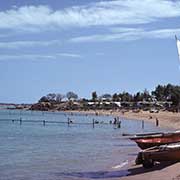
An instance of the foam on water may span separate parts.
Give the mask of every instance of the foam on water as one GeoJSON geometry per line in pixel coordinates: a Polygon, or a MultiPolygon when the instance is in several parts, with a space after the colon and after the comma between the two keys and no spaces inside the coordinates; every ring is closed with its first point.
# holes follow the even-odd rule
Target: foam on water
{"type": "Polygon", "coordinates": [[[113,166],[112,169],[120,169],[128,164],[128,160],[126,160],[126,161],[121,163],[121,164],[113,166]]]}

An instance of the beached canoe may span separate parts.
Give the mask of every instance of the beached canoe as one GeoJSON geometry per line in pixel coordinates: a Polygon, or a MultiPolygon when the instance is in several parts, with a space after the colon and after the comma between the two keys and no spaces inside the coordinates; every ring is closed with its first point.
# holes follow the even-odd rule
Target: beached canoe
{"type": "Polygon", "coordinates": [[[173,131],[175,132],[159,133],[150,134],[139,136],[140,135],[136,136],[130,137],[130,139],[136,142],[138,146],[142,149],[146,149],[154,146],[160,146],[160,145],[173,143],[180,142],[180,131],[173,131]]]}
{"type": "Polygon", "coordinates": [[[127,138],[127,136],[132,137],[142,137],[146,136],[144,137],[154,135],[160,135],[165,133],[163,132],[151,132],[149,133],[140,133],[136,134],[128,133],[122,133],[122,136],[126,136],[127,138]]]}
{"type": "Polygon", "coordinates": [[[152,167],[155,163],[156,162],[161,162],[166,161],[175,162],[180,161],[180,143],[173,143],[171,144],[158,146],[149,148],[150,149],[143,150],[140,152],[139,153],[136,159],[136,164],[143,164],[143,167],[148,168],[152,167]]]}

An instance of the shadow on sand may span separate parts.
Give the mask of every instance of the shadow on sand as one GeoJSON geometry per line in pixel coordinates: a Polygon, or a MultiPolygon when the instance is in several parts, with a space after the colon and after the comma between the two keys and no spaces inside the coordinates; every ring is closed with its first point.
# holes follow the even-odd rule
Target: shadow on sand
{"type": "Polygon", "coordinates": [[[61,177],[78,178],[87,179],[85,178],[92,179],[101,179],[114,178],[118,178],[123,177],[128,175],[130,173],[126,170],[121,170],[119,171],[102,171],[86,172],[79,172],[63,173],[57,173],[56,175],[61,177]]]}
{"type": "Polygon", "coordinates": [[[162,163],[158,164],[151,168],[146,169],[140,165],[136,166],[133,167],[128,170],[130,173],[128,176],[132,176],[140,174],[143,174],[154,171],[158,171],[167,167],[175,164],[176,163],[178,162],[160,162],[162,163]]]}
{"type": "Polygon", "coordinates": [[[156,165],[152,168],[146,169],[139,165],[133,167],[128,170],[110,171],[103,171],[85,172],[76,172],[66,173],[62,172],[55,174],[60,177],[79,178],[79,179],[81,178],[97,179],[120,178],[126,176],[132,176],[140,174],[143,174],[154,171],[157,171],[172,165],[176,163],[177,162],[166,162],[164,163],[163,163],[156,165]]]}

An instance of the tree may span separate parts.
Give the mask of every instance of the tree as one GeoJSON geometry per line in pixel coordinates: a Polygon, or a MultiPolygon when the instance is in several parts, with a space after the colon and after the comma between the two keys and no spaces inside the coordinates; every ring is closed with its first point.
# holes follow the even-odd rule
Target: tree
{"type": "Polygon", "coordinates": [[[51,101],[55,101],[56,97],[56,94],[54,93],[50,93],[46,96],[47,98],[51,103],[51,101]]]}
{"type": "Polygon", "coordinates": [[[65,95],[59,93],[57,94],[56,95],[56,102],[59,103],[60,103],[65,96],[65,95]]]}
{"type": "Polygon", "coordinates": [[[67,93],[66,96],[68,99],[69,100],[74,100],[72,99],[77,100],[78,99],[78,95],[71,91],[67,93]]]}
{"type": "Polygon", "coordinates": [[[44,102],[49,102],[48,98],[45,96],[44,96],[40,98],[39,103],[44,102]]]}
{"type": "Polygon", "coordinates": [[[125,101],[129,102],[132,101],[133,98],[132,95],[127,92],[123,91],[125,92],[119,94],[119,99],[120,97],[121,101],[125,101]]]}
{"type": "Polygon", "coordinates": [[[112,97],[112,100],[115,101],[119,101],[120,99],[118,95],[116,94],[118,93],[114,93],[112,97]]]}
{"type": "Polygon", "coordinates": [[[134,100],[135,102],[142,101],[143,101],[143,94],[141,92],[137,92],[134,96],[134,100]]]}
{"type": "Polygon", "coordinates": [[[158,101],[164,101],[165,99],[164,95],[165,87],[161,85],[159,85],[154,89],[156,90],[152,92],[153,96],[154,94],[156,98],[158,101]]]}
{"type": "Polygon", "coordinates": [[[166,98],[166,100],[170,100],[172,98],[173,90],[174,89],[173,85],[169,84],[165,87],[164,91],[164,95],[166,98]]]}
{"type": "Polygon", "coordinates": [[[109,100],[113,97],[109,94],[103,94],[101,97],[101,99],[109,100]]]}
{"type": "Polygon", "coordinates": [[[151,96],[147,90],[146,88],[142,94],[143,98],[143,100],[148,101],[151,99],[151,96]]]}
{"type": "Polygon", "coordinates": [[[92,101],[96,101],[98,97],[96,91],[92,92],[92,101]]]}
{"type": "Polygon", "coordinates": [[[177,110],[180,106],[180,86],[177,86],[169,84],[168,85],[162,86],[163,85],[158,85],[155,90],[155,91],[152,92],[153,96],[154,94],[155,96],[156,97],[158,101],[171,101],[174,108],[175,107],[177,110]]]}

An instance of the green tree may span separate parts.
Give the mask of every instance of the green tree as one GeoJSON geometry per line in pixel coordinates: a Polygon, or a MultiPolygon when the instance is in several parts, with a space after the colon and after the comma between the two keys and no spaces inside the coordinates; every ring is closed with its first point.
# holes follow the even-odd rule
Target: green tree
{"type": "Polygon", "coordinates": [[[112,96],[111,95],[106,93],[107,94],[103,94],[101,97],[101,99],[110,100],[111,100],[112,96]]]}
{"type": "Polygon", "coordinates": [[[143,101],[143,94],[141,92],[137,92],[134,96],[134,100],[135,102],[142,101],[143,101]]]}
{"type": "Polygon", "coordinates": [[[143,100],[148,101],[151,99],[151,96],[147,90],[146,88],[142,94],[142,96],[143,100]]]}
{"type": "Polygon", "coordinates": [[[98,97],[96,91],[92,92],[92,101],[96,101],[98,97]]]}
{"type": "Polygon", "coordinates": [[[119,101],[120,99],[117,93],[114,93],[112,97],[112,100],[115,101],[119,101]]]}
{"type": "Polygon", "coordinates": [[[152,92],[153,96],[154,94],[155,96],[158,101],[163,101],[167,99],[164,97],[165,90],[165,86],[159,85],[154,89],[156,90],[152,92]]]}
{"type": "Polygon", "coordinates": [[[75,93],[71,91],[67,93],[66,96],[68,99],[69,100],[77,100],[78,99],[78,95],[75,93]]]}
{"type": "Polygon", "coordinates": [[[132,95],[129,93],[124,91],[124,92],[119,94],[119,99],[120,97],[121,101],[124,101],[131,102],[133,99],[132,95]]]}
{"type": "Polygon", "coordinates": [[[39,101],[38,100],[39,103],[44,102],[49,102],[48,98],[46,96],[42,96],[44,97],[41,97],[39,101]]]}
{"type": "Polygon", "coordinates": [[[61,102],[64,97],[65,99],[65,95],[59,93],[57,94],[56,95],[56,102],[59,103],[61,102]]]}

